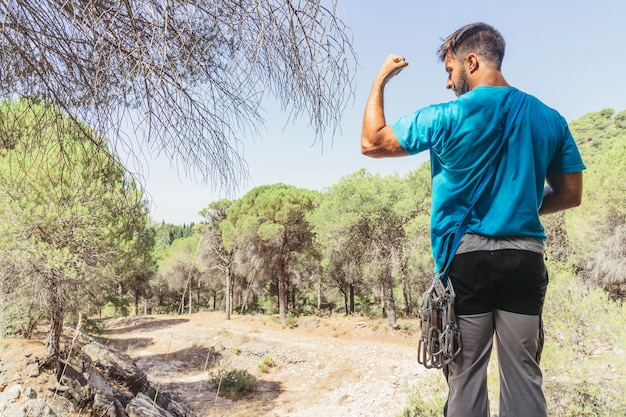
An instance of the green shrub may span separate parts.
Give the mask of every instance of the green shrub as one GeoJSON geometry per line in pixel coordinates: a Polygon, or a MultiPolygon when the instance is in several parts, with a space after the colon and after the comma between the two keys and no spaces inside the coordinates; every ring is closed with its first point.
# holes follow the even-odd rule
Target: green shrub
{"type": "Polygon", "coordinates": [[[233,369],[228,366],[221,366],[210,379],[210,383],[217,388],[217,394],[232,399],[238,399],[246,396],[254,392],[258,383],[255,377],[245,370],[233,369]]]}
{"type": "Polygon", "coordinates": [[[282,324],[282,327],[292,329],[298,327],[298,318],[291,314],[288,314],[282,324]]]}
{"type": "Polygon", "coordinates": [[[443,414],[443,409],[447,396],[447,387],[444,383],[444,378],[440,372],[428,372],[423,378],[421,383],[411,388],[409,392],[409,399],[407,407],[399,414],[395,417],[441,417],[443,414]]]}
{"type": "Polygon", "coordinates": [[[261,362],[258,367],[259,371],[266,373],[270,371],[270,369],[276,366],[276,364],[274,360],[271,356],[265,356],[261,362]]]}
{"type": "Polygon", "coordinates": [[[97,320],[87,317],[83,319],[82,330],[87,333],[90,334],[103,335],[101,334],[105,333],[105,329],[97,320]]]}
{"type": "Polygon", "coordinates": [[[546,336],[546,341],[541,362],[544,373],[544,390],[548,407],[548,414],[553,417],[609,417],[626,415],[626,400],[623,395],[626,390],[626,384],[623,380],[623,376],[626,372],[626,365],[623,360],[623,347],[626,340],[626,332],[622,323],[626,315],[623,305],[611,300],[607,293],[598,288],[588,286],[577,278],[571,265],[562,263],[556,264],[548,264],[550,275],[550,281],[543,314],[546,336]]]}

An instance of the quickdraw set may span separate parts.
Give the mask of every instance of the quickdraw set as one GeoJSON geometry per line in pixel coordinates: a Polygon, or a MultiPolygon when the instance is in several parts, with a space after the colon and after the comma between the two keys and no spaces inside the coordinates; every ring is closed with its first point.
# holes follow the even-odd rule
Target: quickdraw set
{"type": "Polygon", "coordinates": [[[424,294],[419,314],[421,323],[421,336],[418,343],[418,362],[428,368],[441,368],[451,362],[460,352],[462,348],[461,334],[457,324],[454,309],[455,294],[451,283],[448,279],[446,286],[438,278],[424,294]]]}

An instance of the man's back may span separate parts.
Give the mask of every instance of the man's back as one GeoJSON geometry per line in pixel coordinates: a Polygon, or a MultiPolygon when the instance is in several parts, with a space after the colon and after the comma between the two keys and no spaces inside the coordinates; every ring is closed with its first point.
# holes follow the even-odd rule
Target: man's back
{"type": "MultiPolygon", "coordinates": [[[[472,195],[482,178],[501,138],[508,113],[518,90],[513,87],[480,86],[450,102],[426,107],[395,122],[392,126],[400,144],[411,155],[430,149],[433,184],[432,231],[434,251],[438,266],[442,263],[452,232],[471,203],[472,195]]],[[[565,121],[558,113],[531,96],[527,96],[505,147],[494,178],[477,204],[467,229],[469,233],[490,236],[528,236],[542,241],[546,238],[537,212],[541,204],[546,174],[550,172],[576,172],[583,168],[578,158],[568,158],[568,153],[562,150],[575,147],[565,121]]]]}

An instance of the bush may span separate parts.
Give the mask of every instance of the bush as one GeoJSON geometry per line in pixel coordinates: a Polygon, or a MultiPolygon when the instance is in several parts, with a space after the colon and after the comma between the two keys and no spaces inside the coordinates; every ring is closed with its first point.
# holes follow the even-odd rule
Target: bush
{"type": "Polygon", "coordinates": [[[442,417],[444,405],[447,397],[447,386],[444,378],[441,372],[433,371],[424,375],[422,381],[417,385],[412,387],[408,393],[409,399],[407,407],[399,414],[395,417],[442,417]]]}
{"type": "Polygon", "coordinates": [[[626,334],[623,323],[626,313],[622,304],[611,300],[608,294],[600,289],[588,286],[575,277],[572,266],[563,263],[548,265],[550,272],[550,281],[544,309],[544,317],[546,340],[542,360],[545,377],[544,390],[548,406],[549,415],[555,417],[576,417],[580,416],[605,417],[626,415],[626,400],[623,394],[626,390],[626,384],[623,379],[626,369],[623,359],[626,334]]]}
{"type": "Polygon", "coordinates": [[[276,366],[276,364],[273,358],[269,356],[265,356],[261,362],[258,367],[259,371],[265,373],[269,372],[270,369],[276,366]]]}
{"type": "Polygon", "coordinates": [[[287,328],[292,329],[298,327],[298,318],[291,314],[287,314],[287,315],[282,325],[283,328],[287,328]]]}
{"type": "Polygon", "coordinates": [[[210,380],[210,382],[217,390],[217,394],[232,399],[238,399],[246,396],[254,392],[258,383],[255,377],[245,370],[233,369],[226,365],[219,368],[210,380]]]}

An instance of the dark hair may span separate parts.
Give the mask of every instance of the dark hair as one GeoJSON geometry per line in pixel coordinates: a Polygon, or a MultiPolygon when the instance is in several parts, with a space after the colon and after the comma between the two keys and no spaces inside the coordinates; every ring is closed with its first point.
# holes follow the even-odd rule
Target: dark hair
{"type": "Polygon", "coordinates": [[[438,51],[438,56],[441,61],[445,62],[446,55],[449,54],[454,58],[462,60],[470,53],[474,53],[496,69],[500,70],[505,51],[505,41],[499,31],[487,24],[480,22],[466,25],[457,30],[446,38],[438,51]]]}

